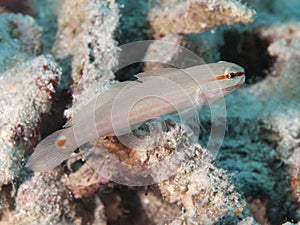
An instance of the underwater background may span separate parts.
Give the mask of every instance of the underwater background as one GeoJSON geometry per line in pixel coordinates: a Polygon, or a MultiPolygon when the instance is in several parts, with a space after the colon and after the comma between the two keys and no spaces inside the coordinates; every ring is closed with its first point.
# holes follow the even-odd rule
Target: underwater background
{"type": "MultiPolygon", "coordinates": [[[[124,225],[185,224],[247,224],[281,225],[300,224],[300,8],[300,0],[294,0],[118,0],[0,0],[0,207],[0,224],[120,224],[124,225]],[[182,50],[179,45],[191,51],[205,63],[227,61],[235,63],[245,68],[246,80],[243,86],[225,98],[226,114],[214,121],[214,126],[225,126],[225,136],[215,158],[207,146],[213,126],[211,112],[224,110],[220,102],[199,109],[200,133],[195,142],[190,142],[188,130],[184,130],[172,115],[152,121],[146,121],[142,126],[144,132],[133,130],[140,138],[136,148],[128,148],[114,136],[105,136],[92,141],[54,170],[43,173],[33,172],[25,166],[36,145],[51,133],[61,128],[72,115],[84,110],[88,101],[96,97],[110,86],[116,83],[135,79],[133,75],[143,71],[158,69],[177,62],[182,69],[191,62],[189,58],[182,59],[182,50]],[[105,164],[106,171],[99,171],[95,158],[84,160],[90,152],[104,147],[108,154],[117,158],[120,162],[134,166],[149,165],[171,155],[179,147],[184,150],[183,161],[178,164],[176,174],[161,182],[149,185],[130,186],[118,183],[115,178],[119,171],[105,164]],[[138,62],[115,71],[123,58],[130,58],[132,53],[122,52],[122,46],[133,41],[158,40],[174,44],[172,48],[152,43],[145,50],[145,62],[138,62]],[[153,125],[163,122],[165,128],[154,134],[150,132],[153,125]],[[145,154],[140,154],[138,150],[140,146],[149,148],[145,154]],[[147,57],[156,58],[159,63],[147,62],[147,57]]],[[[140,179],[152,179],[142,173],[140,179]]],[[[131,171],[125,171],[130,178],[131,171]]]]}

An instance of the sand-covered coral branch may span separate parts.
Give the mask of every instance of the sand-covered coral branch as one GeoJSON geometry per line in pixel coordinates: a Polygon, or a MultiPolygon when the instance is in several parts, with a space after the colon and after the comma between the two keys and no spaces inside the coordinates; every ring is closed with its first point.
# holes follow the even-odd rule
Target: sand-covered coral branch
{"type": "Polygon", "coordinates": [[[119,7],[114,1],[86,0],[78,0],[74,1],[62,1],[58,18],[58,30],[54,48],[54,55],[59,58],[64,58],[68,56],[73,56],[72,67],[72,78],[75,85],[73,92],[73,110],[78,110],[85,104],[87,100],[93,98],[98,93],[102,92],[103,88],[101,84],[114,76],[111,70],[117,63],[117,53],[118,51],[117,44],[113,37],[116,28],[119,20],[119,7]]]}
{"type": "Polygon", "coordinates": [[[115,62],[113,57],[116,57],[116,43],[113,39],[113,34],[119,21],[118,6],[112,1],[86,0],[77,0],[75,1],[63,1],[61,7],[58,17],[58,31],[54,47],[54,51],[57,57],[62,58],[70,55],[74,57],[73,62],[73,69],[72,76],[75,83],[82,79],[89,82],[98,80],[103,76],[105,80],[113,74],[106,74],[103,66],[113,66],[115,62]],[[95,70],[99,70],[97,74],[95,70]],[[99,72],[103,69],[102,73],[99,72]]]}
{"type": "Polygon", "coordinates": [[[278,138],[275,139],[277,146],[276,151],[282,160],[290,166],[290,185],[292,202],[291,207],[295,209],[292,213],[296,219],[300,220],[300,147],[300,119],[299,101],[300,91],[299,87],[300,83],[299,79],[300,69],[300,41],[299,22],[297,23],[291,23],[279,26],[271,26],[268,28],[261,30],[261,35],[271,41],[271,43],[268,49],[269,53],[276,58],[276,62],[274,66],[273,77],[269,77],[269,84],[271,80],[274,91],[270,95],[274,96],[269,98],[271,99],[270,106],[271,113],[265,116],[264,120],[267,125],[268,123],[267,130],[271,128],[278,138]],[[271,111],[271,106],[276,104],[276,108],[271,111]]]}
{"type": "Polygon", "coordinates": [[[181,68],[185,68],[192,64],[184,56],[183,58],[184,52],[183,50],[188,50],[182,47],[184,46],[188,46],[187,38],[183,35],[171,33],[172,34],[168,34],[161,39],[161,41],[168,43],[163,45],[162,46],[162,42],[153,42],[148,48],[144,58],[145,62],[144,71],[153,70],[166,67],[170,65],[176,66],[181,68]],[[151,62],[154,58],[156,62],[151,62]],[[184,58],[184,60],[181,59],[184,58]]]}
{"type": "Polygon", "coordinates": [[[2,184],[13,180],[20,170],[25,151],[31,149],[37,141],[38,137],[35,131],[40,121],[42,114],[49,112],[53,98],[55,94],[55,90],[59,80],[61,71],[51,57],[41,56],[26,62],[0,75],[0,135],[0,183],[2,184]]]}
{"type": "Polygon", "coordinates": [[[229,25],[230,24],[249,23],[253,20],[254,10],[249,9],[238,1],[234,0],[173,0],[171,1],[160,1],[151,11],[149,15],[149,20],[156,38],[164,36],[169,33],[180,33],[185,34],[202,32],[210,28],[225,24],[229,25]]]}

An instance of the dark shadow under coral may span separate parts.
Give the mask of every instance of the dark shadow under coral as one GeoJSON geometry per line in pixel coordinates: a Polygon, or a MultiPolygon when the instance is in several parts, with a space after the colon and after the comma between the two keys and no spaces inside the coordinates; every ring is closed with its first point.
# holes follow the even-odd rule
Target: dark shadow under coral
{"type": "Polygon", "coordinates": [[[251,84],[258,82],[262,80],[266,77],[267,71],[271,68],[275,61],[275,59],[269,55],[268,50],[269,42],[259,36],[259,34],[255,31],[250,31],[240,32],[236,30],[231,29],[224,33],[224,45],[220,49],[220,58],[223,60],[235,62],[245,68],[246,74],[246,83],[251,84]]]}

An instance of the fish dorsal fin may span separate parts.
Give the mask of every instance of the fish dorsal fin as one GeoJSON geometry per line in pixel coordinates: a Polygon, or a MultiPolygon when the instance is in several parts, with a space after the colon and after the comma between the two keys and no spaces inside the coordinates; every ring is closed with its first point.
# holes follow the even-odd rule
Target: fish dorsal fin
{"type": "Polygon", "coordinates": [[[117,83],[113,84],[105,89],[104,91],[93,98],[86,101],[86,104],[82,104],[84,105],[78,110],[74,113],[72,114],[72,118],[71,118],[67,121],[63,127],[65,128],[73,126],[76,124],[83,122],[87,118],[91,118],[91,115],[100,108],[110,101],[116,96],[117,96],[120,91],[129,81],[124,81],[126,82],[117,83]]]}
{"type": "Polygon", "coordinates": [[[143,72],[136,75],[134,76],[139,79],[142,78],[154,76],[165,77],[167,78],[169,75],[173,75],[176,70],[180,71],[179,69],[175,68],[162,68],[160,69],[148,71],[143,72]]]}

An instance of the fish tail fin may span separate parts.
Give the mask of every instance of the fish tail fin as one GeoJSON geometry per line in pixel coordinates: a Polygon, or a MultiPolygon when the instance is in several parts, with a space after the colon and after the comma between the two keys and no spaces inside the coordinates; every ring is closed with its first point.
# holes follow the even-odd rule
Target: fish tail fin
{"type": "Polygon", "coordinates": [[[70,157],[70,154],[76,149],[70,149],[72,150],[58,148],[56,144],[57,139],[65,133],[67,129],[63,129],[55,132],[50,135],[43,140],[38,144],[34,150],[34,151],[27,163],[26,166],[27,167],[36,172],[46,172],[52,170],[64,161],[70,157]]]}

